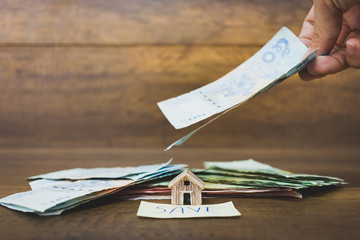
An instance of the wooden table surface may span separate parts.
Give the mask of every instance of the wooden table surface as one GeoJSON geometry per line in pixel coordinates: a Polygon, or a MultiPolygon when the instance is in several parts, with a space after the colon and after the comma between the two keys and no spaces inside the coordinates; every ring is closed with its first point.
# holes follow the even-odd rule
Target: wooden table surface
{"type": "MultiPolygon", "coordinates": [[[[344,179],[350,183],[344,187],[306,193],[303,199],[281,198],[224,198],[204,199],[204,203],[208,204],[232,201],[238,210],[242,213],[242,217],[230,218],[181,219],[164,220],[140,218],[135,215],[140,201],[121,201],[114,198],[102,199],[66,213],[60,216],[44,217],[13,211],[3,207],[0,208],[0,239],[236,239],[359,239],[360,235],[360,160],[360,150],[342,150],[326,149],[318,150],[276,149],[215,149],[197,148],[193,149],[181,148],[165,153],[159,148],[128,148],[125,149],[0,149],[0,197],[30,189],[25,178],[29,176],[56,170],[79,167],[93,167],[130,166],[165,162],[170,157],[174,157],[174,163],[186,163],[193,167],[202,167],[203,161],[227,161],[251,158],[284,169],[299,173],[309,173],[336,176],[344,179]]],[[[158,200],[164,203],[168,200],[158,200]]]]}
{"type": "Polygon", "coordinates": [[[252,158],[292,172],[337,176],[350,183],[341,188],[309,193],[302,199],[276,198],[226,198],[205,199],[203,203],[217,203],[232,200],[242,214],[240,218],[209,219],[159,220],[136,217],[139,201],[120,201],[110,198],[97,201],[60,216],[45,218],[13,211],[0,206],[0,240],[15,239],[246,239],[360,239],[360,149],[360,70],[351,69],[310,82],[305,82],[294,76],[230,112],[195,135],[181,147],[165,153],[162,149],[194,128],[175,130],[157,107],[157,102],[188,92],[218,79],[255,54],[282,26],[286,26],[298,35],[305,17],[313,4],[312,0],[67,0],[1,0],[0,8],[0,197],[30,189],[25,177],[57,170],[81,167],[131,166],[164,162],[173,157],[176,163],[186,163],[193,167],[202,167],[203,161],[227,161],[252,158]]]}

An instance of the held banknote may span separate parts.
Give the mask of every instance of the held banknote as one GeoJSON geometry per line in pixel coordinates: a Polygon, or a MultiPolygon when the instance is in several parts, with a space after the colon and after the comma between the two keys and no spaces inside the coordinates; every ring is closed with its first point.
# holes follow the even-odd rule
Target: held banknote
{"type": "Polygon", "coordinates": [[[287,28],[283,27],[265,46],[249,59],[227,74],[219,79],[202,87],[174,98],[169,99],[158,103],[158,106],[169,121],[177,130],[191,125],[208,118],[218,113],[222,113],[179,140],[169,146],[166,150],[168,150],[175,145],[180,145],[199,130],[228,111],[261,93],[305,68],[307,64],[316,57],[317,50],[304,59],[302,58],[307,51],[307,47],[287,28]]]}

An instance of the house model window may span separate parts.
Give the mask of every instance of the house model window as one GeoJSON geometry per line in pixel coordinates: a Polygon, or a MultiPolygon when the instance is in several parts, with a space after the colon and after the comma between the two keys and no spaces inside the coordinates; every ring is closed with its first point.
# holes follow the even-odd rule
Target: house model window
{"type": "Polygon", "coordinates": [[[168,185],[171,190],[171,204],[180,205],[202,205],[202,194],[201,192],[204,188],[204,182],[191,172],[187,168],[186,170],[173,179],[168,185]]]}

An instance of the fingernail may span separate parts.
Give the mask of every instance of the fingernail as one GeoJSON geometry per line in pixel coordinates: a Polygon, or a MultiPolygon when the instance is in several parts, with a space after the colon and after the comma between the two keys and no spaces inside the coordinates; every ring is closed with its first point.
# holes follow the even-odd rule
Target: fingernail
{"type": "Polygon", "coordinates": [[[346,42],[346,50],[348,54],[348,55],[353,56],[354,56],[356,52],[356,48],[355,44],[354,44],[351,42],[346,42]]]}

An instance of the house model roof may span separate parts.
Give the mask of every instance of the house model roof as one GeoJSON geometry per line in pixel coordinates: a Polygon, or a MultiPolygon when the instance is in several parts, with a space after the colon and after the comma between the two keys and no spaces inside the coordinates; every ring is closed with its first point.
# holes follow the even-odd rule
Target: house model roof
{"type": "Polygon", "coordinates": [[[171,188],[180,181],[181,181],[185,178],[186,178],[193,183],[197,185],[202,189],[204,189],[204,185],[205,185],[203,181],[190,171],[189,170],[187,167],[185,171],[184,171],[173,179],[170,182],[168,186],[170,188],[171,188]]]}

